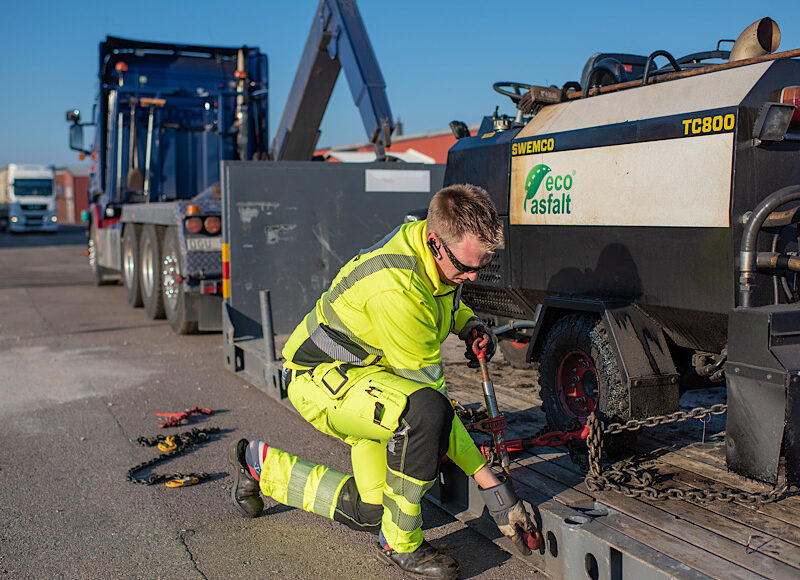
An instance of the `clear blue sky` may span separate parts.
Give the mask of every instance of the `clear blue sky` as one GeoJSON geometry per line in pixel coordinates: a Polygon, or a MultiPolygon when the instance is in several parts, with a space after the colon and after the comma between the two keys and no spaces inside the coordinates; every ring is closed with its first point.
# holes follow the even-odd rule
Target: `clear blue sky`
{"type": "MultiPolygon", "coordinates": [[[[708,2],[677,0],[656,3],[644,0],[614,2],[493,0],[423,1],[360,0],[358,5],[383,72],[393,113],[402,120],[406,134],[444,128],[455,118],[473,124],[499,104],[502,112],[513,113],[509,100],[491,91],[492,82],[503,80],[545,85],[577,80],[587,58],[596,51],[648,54],[660,48],[677,56],[714,48],[719,38],[734,38],[750,23],[766,15],[776,20],[782,29],[781,51],[800,47],[800,4],[797,0],[708,2]]],[[[65,110],[77,106],[89,117],[95,90],[98,42],[108,35],[155,41],[234,46],[258,46],[270,58],[270,142],[282,113],[318,0],[226,0],[169,0],[128,2],[89,0],[23,2],[7,0],[0,23],[0,109],[3,118],[0,133],[0,163],[21,162],[63,165],[79,164],[77,154],[68,149],[65,110]]],[[[363,127],[342,74],[323,122],[320,147],[365,141],[363,127]]]]}

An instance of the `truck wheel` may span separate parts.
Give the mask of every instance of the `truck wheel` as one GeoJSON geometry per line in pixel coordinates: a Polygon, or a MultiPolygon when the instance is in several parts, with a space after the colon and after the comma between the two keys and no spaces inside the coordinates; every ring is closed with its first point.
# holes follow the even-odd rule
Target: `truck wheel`
{"type": "Polygon", "coordinates": [[[512,368],[529,370],[532,366],[531,363],[526,362],[526,358],[529,345],[529,341],[499,340],[499,348],[502,353],[505,360],[509,363],[512,368]]]}
{"type": "Polygon", "coordinates": [[[114,277],[110,276],[108,269],[98,264],[98,254],[96,237],[96,227],[92,224],[89,230],[89,235],[87,243],[87,253],[89,265],[92,273],[93,281],[96,286],[115,284],[117,281],[114,277]]]}
{"type": "Polygon", "coordinates": [[[165,314],[162,296],[161,265],[161,250],[163,234],[163,229],[147,223],[143,228],[140,242],[139,265],[142,298],[147,315],[152,319],[163,319],[165,314]]]}
{"type": "Polygon", "coordinates": [[[129,223],[124,226],[122,245],[122,278],[127,300],[130,305],[135,308],[143,306],[141,290],[141,285],[138,266],[139,252],[139,232],[141,228],[135,224],[129,223]]]}
{"type": "Polygon", "coordinates": [[[166,232],[164,239],[161,266],[162,264],[162,280],[164,309],[170,325],[174,332],[178,334],[195,334],[198,329],[198,323],[194,321],[187,321],[187,312],[186,297],[182,280],[179,236],[176,228],[170,227],[166,232]]]}
{"type": "Polygon", "coordinates": [[[595,317],[584,315],[571,315],[558,320],[548,332],[542,347],[540,358],[540,394],[545,413],[552,427],[560,430],[573,426],[576,419],[587,417],[596,408],[601,392],[608,401],[608,416],[603,419],[618,419],[626,416],[628,409],[627,398],[616,359],[611,349],[604,325],[595,317]]]}

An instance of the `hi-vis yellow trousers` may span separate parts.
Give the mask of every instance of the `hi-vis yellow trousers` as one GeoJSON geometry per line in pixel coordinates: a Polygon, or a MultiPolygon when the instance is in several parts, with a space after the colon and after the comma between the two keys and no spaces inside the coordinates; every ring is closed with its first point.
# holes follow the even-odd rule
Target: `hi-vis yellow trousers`
{"type": "Polygon", "coordinates": [[[341,363],[323,363],[310,372],[292,371],[288,390],[290,399],[298,412],[318,430],[338,438],[351,446],[353,476],[302,460],[291,454],[270,447],[264,459],[260,480],[261,492],[282,503],[331,518],[356,528],[377,532],[381,530],[387,543],[398,552],[413,552],[422,542],[421,498],[435,481],[441,459],[446,454],[470,476],[486,463],[456,415],[447,397],[434,389],[393,374],[378,366],[357,367],[341,363]]]}

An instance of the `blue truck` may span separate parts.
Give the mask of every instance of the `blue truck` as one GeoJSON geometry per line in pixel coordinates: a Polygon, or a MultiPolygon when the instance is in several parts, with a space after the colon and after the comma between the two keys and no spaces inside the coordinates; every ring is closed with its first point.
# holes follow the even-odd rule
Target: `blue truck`
{"type": "Polygon", "coordinates": [[[71,148],[92,157],[87,255],[97,284],[122,282],[130,306],[144,308],[151,319],[166,317],[176,334],[221,330],[221,208],[219,184],[220,161],[266,159],[268,155],[267,136],[268,89],[266,56],[255,47],[221,47],[145,42],[108,36],[99,46],[98,82],[92,122],[83,123],[79,109],[67,111],[71,148]],[[84,126],[94,126],[94,144],[88,148],[84,143],[84,126]]]}

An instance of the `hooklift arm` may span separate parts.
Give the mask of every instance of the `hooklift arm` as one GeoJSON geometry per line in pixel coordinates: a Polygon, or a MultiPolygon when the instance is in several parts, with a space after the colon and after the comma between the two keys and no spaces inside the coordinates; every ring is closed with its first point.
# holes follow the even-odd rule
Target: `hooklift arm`
{"type": "Polygon", "coordinates": [[[344,69],[355,103],[359,110],[369,139],[374,145],[378,159],[385,159],[385,148],[391,144],[390,138],[394,127],[383,78],[355,0],[320,0],[294,81],[270,153],[272,160],[311,160],[320,133],[319,127],[341,68],[344,69]]]}

